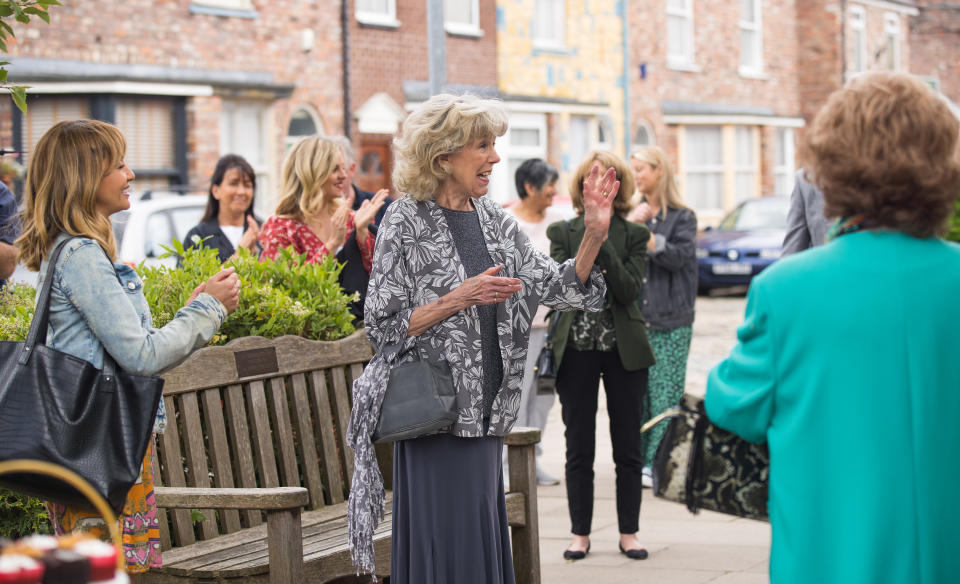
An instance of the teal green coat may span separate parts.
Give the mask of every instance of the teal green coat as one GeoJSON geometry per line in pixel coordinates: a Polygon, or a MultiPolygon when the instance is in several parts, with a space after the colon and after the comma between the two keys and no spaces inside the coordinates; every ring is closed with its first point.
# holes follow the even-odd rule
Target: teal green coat
{"type": "MultiPolygon", "coordinates": [[[[625,370],[633,372],[653,365],[655,360],[647,338],[645,325],[641,311],[635,302],[641,296],[650,231],[644,226],[630,222],[615,214],[611,220],[608,237],[599,250],[596,261],[607,284],[607,299],[611,307],[618,351],[625,370]]],[[[551,224],[546,231],[551,243],[551,255],[554,260],[561,263],[576,256],[586,228],[581,215],[569,221],[562,221],[551,224]]],[[[560,366],[576,311],[560,313],[553,339],[556,362],[560,366]]]]}
{"type": "Polygon", "coordinates": [[[711,421],[750,440],[769,444],[771,462],[769,504],[772,533],[770,571],[772,583],[862,584],[951,583],[960,581],[960,246],[935,239],[922,240],[891,232],[857,232],[778,262],[753,281],[748,295],[745,321],[738,331],[739,342],[727,359],[710,372],[705,405],[711,421]]]}

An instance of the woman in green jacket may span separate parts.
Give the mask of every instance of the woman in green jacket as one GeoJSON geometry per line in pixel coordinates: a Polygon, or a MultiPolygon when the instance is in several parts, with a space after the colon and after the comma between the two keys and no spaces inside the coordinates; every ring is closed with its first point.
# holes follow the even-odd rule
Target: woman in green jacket
{"type": "Polygon", "coordinates": [[[831,96],[810,129],[808,163],[824,197],[826,216],[836,218],[833,241],[781,260],[752,282],[736,349],[709,376],[705,407],[712,422],[754,442],[768,442],[770,454],[769,509],[772,531],[770,573],[772,583],[885,584],[956,582],[960,571],[957,534],[960,512],[956,494],[960,479],[960,364],[957,336],[960,325],[960,246],[940,240],[960,188],[960,163],[957,158],[958,122],[942,99],[921,82],[902,73],[860,76],[831,96]]]}
{"type": "Polygon", "coordinates": [[[654,361],[637,300],[641,296],[649,229],[625,219],[635,187],[632,172],[624,161],[610,152],[594,151],[582,162],[571,180],[571,199],[579,214],[577,218],[552,224],[547,230],[553,259],[561,263],[576,256],[584,231],[582,186],[584,179],[597,164],[602,172],[614,167],[620,187],[612,206],[612,216],[606,240],[601,247],[596,260],[607,285],[606,304],[599,312],[574,311],[559,314],[553,343],[558,366],[557,391],[562,407],[562,418],[565,425],[566,455],[565,473],[569,508],[574,538],[563,557],[573,560],[584,558],[589,550],[593,503],[593,469],[599,382],[603,375],[616,473],[616,498],[621,552],[633,559],[646,559],[647,552],[637,539],[642,483],[643,459],[639,429],[642,417],[642,404],[647,382],[647,369],[654,361]]]}

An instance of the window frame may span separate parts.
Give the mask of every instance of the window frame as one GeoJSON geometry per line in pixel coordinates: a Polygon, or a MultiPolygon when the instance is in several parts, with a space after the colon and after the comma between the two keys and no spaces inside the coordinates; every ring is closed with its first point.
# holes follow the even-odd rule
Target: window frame
{"type": "Polygon", "coordinates": [[[745,76],[755,76],[762,75],[765,67],[763,44],[763,33],[762,2],[759,0],[746,0],[753,3],[755,21],[750,21],[744,20],[742,10],[738,22],[738,27],[740,32],[741,48],[739,71],[740,75],[745,76]],[[752,55],[755,65],[748,65],[744,63],[743,41],[742,41],[744,32],[752,32],[755,36],[755,41],[752,46],[752,55]]]}
{"type": "Polygon", "coordinates": [[[558,51],[564,51],[567,49],[566,34],[567,21],[566,6],[566,0],[535,0],[532,33],[533,47],[540,49],[558,51]],[[556,14],[561,14],[561,22],[559,38],[555,37],[552,38],[539,35],[539,23],[537,6],[542,2],[549,2],[552,9],[556,10],[556,14]]]}
{"type": "Polygon", "coordinates": [[[272,153],[269,149],[266,137],[274,134],[271,126],[272,104],[261,100],[236,98],[238,99],[224,99],[221,106],[219,125],[219,143],[221,155],[231,152],[242,155],[252,167],[257,178],[257,196],[255,200],[255,213],[261,216],[270,216],[276,203],[275,187],[277,183],[272,164],[272,153]],[[235,134],[231,131],[229,138],[235,138],[229,142],[225,126],[228,116],[236,116],[237,109],[258,108],[260,137],[254,141],[258,150],[257,158],[253,159],[246,150],[238,147],[235,134]]]}
{"type": "Polygon", "coordinates": [[[543,113],[510,113],[507,133],[496,141],[495,149],[501,158],[501,163],[494,166],[493,174],[491,175],[490,192],[499,203],[504,203],[517,199],[514,178],[510,173],[510,159],[519,159],[540,158],[546,161],[549,143],[547,115],[543,113]],[[511,143],[512,133],[517,130],[537,130],[539,138],[539,145],[516,145],[511,143]]]}
{"type": "Polygon", "coordinates": [[[696,70],[695,49],[695,29],[693,0],[681,0],[684,4],[684,8],[680,9],[672,8],[670,4],[670,0],[666,0],[666,13],[668,22],[667,31],[667,63],[669,68],[685,70],[696,70]],[[670,41],[669,28],[669,21],[671,17],[684,19],[684,26],[687,32],[687,42],[680,53],[676,52],[670,41]]]}
{"type": "Polygon", "coordinates": [[[471,23],[452,22],[447,19],[446,3],[450,0],[444,0],[444,25],[445,31],[449,34],[462,36],[479,37],[483,35],[483,31],[480,27],[480,23],[479,0],[465,0],[470,2],[471,19],[471,23]]]}
{"type": "Polygon", "coordinates": [[[382,13],[370,11],[365,11],[360,8],[360,2],[357,0],[355,4],[354,16],[358,23],[368,25],[397,28],[400,24],[396,17],[396,0],[387,0],[387,8],[386,13],[382,13]]]}
{"type": "Polygon", "coordinates": [[[788,127],[776,127],[774,163],[773,169],[774,175],[774,196],[789,196],[793,189],[794,176],[796,172],[796,140],[794,128],[788,127]],[[785,185],[785,191],[778,188],[779,184],[785,185]],[[782,164],[780,159],[782,154],[782,164]]]}
{"type": "MultiPolygon", "coordinates": [[[[896,72],[901,70],[901,48],[902,36],[900,16],[892,12],[884,12],[883,37],[888,49],[892,40],[893,46],[893,67],[887,70],[896,72]]],[[[891,58],[888,54],[886,58],[891,58]]]]}
{"type": "Polygon", "coordinates": [[[727,195],[726,174],[726,163],[725,126],[716,124],[692,124],[683,126],[683,149],[679,158],[682,164],[682,180],[683,198],[698,214],[713,215],[722,215],[725,208],[727,195]],[[719,133],[720,155],[719,164],[707,164],[695,167],[695,171],[691,171],[691,165],[688,156],[690,141],[690,129],[702,130],[707,128],[715,128],[719,133]],[[699,206],[690,195],[687,188],[691,174],[708,174],[720,176],[720,208],[708,208],[699,206]]]}
{"type": "Polygon", "coordinates": [[[856,32],[858,36],[853,41],[854,61],[859,59],[860,63],[860,67],[856,69],[852,67],[848,68],[848,76],[855,75],[867,71],[867,39],[866,12],[864,7],[860,5],[851,5],[849,8],[849,26],[851,33],[856,32]]]}

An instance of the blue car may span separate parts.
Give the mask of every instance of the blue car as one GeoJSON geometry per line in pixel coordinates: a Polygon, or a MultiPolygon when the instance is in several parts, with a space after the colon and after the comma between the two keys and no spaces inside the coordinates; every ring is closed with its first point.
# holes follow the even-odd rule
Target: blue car
{"type": "Polygon", "coordinates": [[[697,250],[699,282],[698,287],[702,294],[713,288],[749,285],[752,278],[779,258],[784,237],[790,199],[783,197],[762,197],[744,201],[729,213],[716,228],[707,228],[699,237],[697,250]]]}

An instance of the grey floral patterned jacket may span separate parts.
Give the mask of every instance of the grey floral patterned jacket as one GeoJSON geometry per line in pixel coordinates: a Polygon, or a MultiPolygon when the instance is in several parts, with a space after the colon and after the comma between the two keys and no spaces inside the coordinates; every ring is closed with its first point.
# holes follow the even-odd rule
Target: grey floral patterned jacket
{"type": "MultiPolygon", "coordinates": [[[[378,233],[365,308],[365,326],[376,353],[353,386],[353,408],[347,438],[356,455],[348,515],[354,565],[365,571],[373,571],[373,530],[383,515],[384,491],[371,444],[391,366],[416,359],[446,360],[451,368],[458,396],[459,418],[449,432],[460,437],[480,437],[483,433],[482,366],[481,339],[477,306],[460,311],[415,338],[406,336],[413,309],[431,302],[459,287],[467,278],[441,208],[434,201],[418,202],[406,195],[390,206],[378,233]]],[[[522,290],[497,306],[497,321],[504,375],[498,395],[493,402],[488,435],[506,435],[516,421],[531,322],[540,303],[563,311],[576,310],[599,311],[603,306],[607,287],[598,269],[594,267],[586,286],[577,279],[574,259],[559,264],[535,248],[513,218],[495,202],[485,197],[474,199],[487,248],[494,263],[504,266],[499,275],[521,279],[522,290]]]]}

